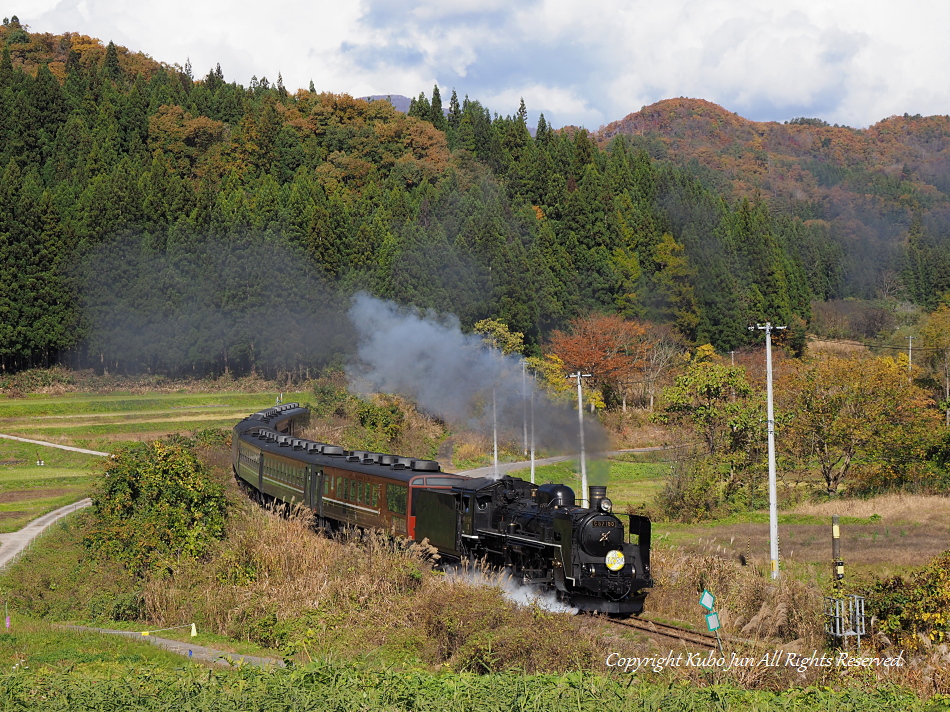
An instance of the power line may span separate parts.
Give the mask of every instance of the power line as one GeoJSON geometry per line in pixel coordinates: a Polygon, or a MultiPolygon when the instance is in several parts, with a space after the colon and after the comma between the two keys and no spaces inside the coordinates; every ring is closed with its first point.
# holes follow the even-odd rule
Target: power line
{"type": "MultiPolygon", "coordinates": [[[[850,340],[846,341],[841,340],[810,337],[809,342],[817,342],[860,346],[871,349],[893,350],[896,351],[906,352],[908,348],[901,346],[895,346],[862,342],[850,340]]],[[[916,350],[921,351],[941,352],[946,351],[950,351],[950,347],[944,348],[918,346],[916,350]]],[[[906,337],[904,338],[919,338],[918,337],[906,337]]]]}

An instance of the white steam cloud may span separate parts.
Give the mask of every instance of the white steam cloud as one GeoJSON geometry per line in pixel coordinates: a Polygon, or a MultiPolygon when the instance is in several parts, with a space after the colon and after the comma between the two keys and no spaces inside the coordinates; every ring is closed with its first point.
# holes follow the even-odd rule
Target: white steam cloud
{"type": "Polygon", "coordinates": [[[555,593],[550,591],[542,591],[536,588],[522,585],[505,573],[490,570],[480,566],[474,568],[463,564],[458,566],[447,567],[445,571],[447,581],[462,581],[474,586],[487,586],[499,588],[507,599],[521,606],[536,606],[546,611],[557,613],[577,614],[579,610],[558,600],[555,593]]]}
{"type": "MultiPolygon", "coordinates": [[[[477,335],[463,333],[457,318],[404,307],[361,293],[354,298],[349,315],[357,334],[357,363],[348,368],[350,383],[359,384],[359,390],[400,394],[417,402],[421,408],[447,421],[490,433],[492,426],[492,394],[493,388],[499,433],[520,439],[524,423],[525,399],[534,398],[536,447],[552,452],[576,453],[578,445],[577,415],[571,404],[553,401],[528,378],[525,390],[520,359],[488,349],[477,335]]],[[[585,442],[591,452],[606,450],[606,435],[598,423],[585,419],[585,442]]]]}

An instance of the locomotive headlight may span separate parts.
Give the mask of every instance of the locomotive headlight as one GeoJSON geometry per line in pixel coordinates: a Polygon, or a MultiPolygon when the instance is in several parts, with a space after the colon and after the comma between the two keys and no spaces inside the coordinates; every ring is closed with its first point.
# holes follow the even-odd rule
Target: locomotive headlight
{"type": "Polygon", "coordinates": [[[602,512],[608,513],[612,511],[612,504],[611,500],[605,497],[600,501],[599,506],[602,512]]]}
{"type": "Polygon", "coordinates": [[[619,550],[613,550],[608,552],[605,558],[605,563],[608,569],[612,571],[618,571],[623,568],[625,561],[623,553],[619,550]]]}

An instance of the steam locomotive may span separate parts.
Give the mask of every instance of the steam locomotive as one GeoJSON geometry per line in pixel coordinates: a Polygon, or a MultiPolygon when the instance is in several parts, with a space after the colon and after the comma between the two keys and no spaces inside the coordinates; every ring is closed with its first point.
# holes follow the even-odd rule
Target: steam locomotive
{"type": "Polygon", "coordinates": [[[590,487],[590,507],[578,507],[573,490],[562,484],[535,485],[509,476],[476,479],[442,472],[439,462],[364,451],[348,451],[341,447],[294,437],[298,422],[309,414],[308,410],[293,402],[253,414],[233,427],[232,460],[235,477],[260,494],[280,501],[301,503],[312,510],[320,526],[328,527],[347,525],[382,529],[420,541],[427,539],[446,560],[481,559],[505,569],[520,583],[555,592],[559,599],[580,610],[616,615],[640,614],[648,588],[653,587],[649,559],[651,524],[648,518],[629,514],[629,542],[622,521],[614,515],[604,487],[590,487]]]}

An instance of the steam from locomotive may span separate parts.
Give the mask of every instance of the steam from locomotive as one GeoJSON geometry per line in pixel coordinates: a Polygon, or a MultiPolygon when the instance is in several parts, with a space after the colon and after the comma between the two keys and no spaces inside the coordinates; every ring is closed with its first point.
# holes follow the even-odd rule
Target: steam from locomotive
{"type": "MultiPolygon", "coordinates": [[[[354,299],[348,314],[358,336],[357,363],[348,368],[349,379],[363,392],[398,393],[417,402],[421,408],[448,421],[486,432],[491,432],[493,391],[499,430],[521,439],[526,399],[533,399],[535,406],[535,443],[538,448],[559,453],[577,451],[579,436],[575,403],[553,401],[529,379],[524,383],[520,359],[487,349],[480,336],[462,333],[458,318],[422,312],[360,293],[354,299]]],[[[607,440],[603,428],[589,419],[585,424],[585,442],[591,452],[606,451],[607,440]]]]}

